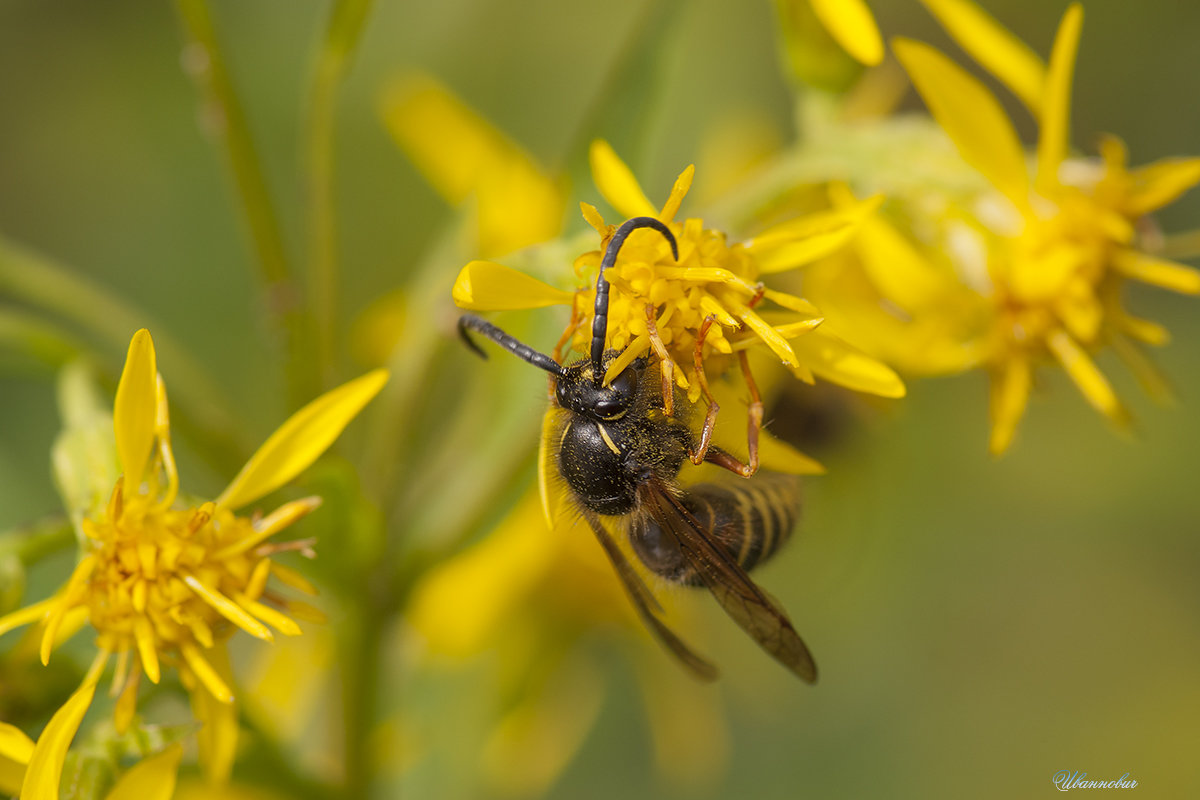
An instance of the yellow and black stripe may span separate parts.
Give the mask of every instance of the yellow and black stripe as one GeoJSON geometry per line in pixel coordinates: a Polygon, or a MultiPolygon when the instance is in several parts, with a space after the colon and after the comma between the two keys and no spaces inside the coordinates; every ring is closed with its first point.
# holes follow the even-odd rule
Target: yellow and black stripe
{"type": "MultiPolygon", "coordinates": [[[[679,501],[696,521],[699,532],[731,557],[744,570],[749,571],[774,555],[791,534],[799,518],[800,504],[799,480],[791,476],[759,472],[752,480],[702,484],[689,487],[679,501]]],[[[694,570],[653,519],[643,516],[634,520],[630,530],[631,542],[636,553],[649,569],[669,581],[693,585],[700,582],[694,570]]]]}

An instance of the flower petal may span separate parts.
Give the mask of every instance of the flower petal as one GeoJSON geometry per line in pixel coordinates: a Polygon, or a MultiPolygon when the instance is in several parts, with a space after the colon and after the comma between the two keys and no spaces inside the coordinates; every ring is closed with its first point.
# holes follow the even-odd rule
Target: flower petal
{"type": "Polygon", "coordinates": [[[0,793],[16,797],[20,792],[26,769],[35,748],[34,742],[18,728],[7,723],[0,722],[0,793]]]}
{"type": "Polygon", "coordinates": [[[56,597],[58,601],[52,611],[47,615],[40,645],[40,657],[43,665],[47,665],[52,651],[61,641],[58,634],[69,612],[79,606],[84,591],[84,583],[90,575],[96,564],[97,559],[96,555],[87,555],[77,564],[65,586],[56,597]]]}
{"type": "Polygon", "coordinates": [[[462,203],[475,189],[482,166],[498,158],[511,145],[500,132],[466,105],[443,85],[425,75],[411,75],[397,82],[384,95],[381,111],[390,133],[433,187],[448,203],[462,203]]]}
{"type": "Polygon", "coordinates": [[[595,206],[586,202],[580,201],[580,208],[583,217],[594,230],[603,237],[609,235],[610,229],[603,217],[595,206]]]}
{"type": "Polygon", "coordinates": [[[234,600],[247,611],[260,619],[286,636],[297,636],[302,634],[302,630],[297,623],[276,609],[251,599],[244,595],[238,593],[234,595],[234,600]]]}
{"type": "Polygon", "coordinates": [[[513,707],[507,711],[489,737],[481,752],[481,766],[490,784],[498,788],[502,795],[532,797],[544,795],[561,775],[583,744],[603,706],[604,683],[602,671],[578,653],[556,666],[548,679],[540,681],[513,707]]]}
{"type": "Polygon", "coordinates": [[[19,800],[57,800],[63,765],[70,745],[92,701],[95,690],[95,683],[86,683],[77,690],[52,717],[40,735],[29,761],[19,800]]]}
{"type": "Polygon", "coordinates": [[[1069,6],[1061,21],[1052,50],[1040,118],[1040,131],[1037,149],[1037,186],[1044,191],[1059,185],[1058,171],[1069,145],[1070,96],[1074,67],[1083,18],[1083,7],[1077,2],[1069,6]]]}
{"type": "Polygon", "coordinates": [[[870,66],[877,65],[882,61],[884,53],[882,38],[869,8],[862,0],[810,0],[813,11],[826,29],[844,50],[861,63],[870,66]]]}
{"type": "Polygon", "coordinates": [[[542,524],[543,508],[531,492],[524,497],[502,524],[489,536],[424,574],[414,590],[408,618],[414,630],[418,632],[431,652],[462,659],[479,652],[505,635],[504,620],[512,618],[513,609],[528,598],[545,579],[560,554],[548,529],[542,524]]]}
{"type": "Polygon", "coordinates": [[[59,598],[54,596],[0,617],[0,636],[19,627],[38,621],[48,615],[54,608],[59,598]]]}
{"type": "Polygon", "coordinates": [[[268,628],[256,619],[247,611],[212,587],[207,586],[194,576],[184,574],[183,580],[195,593],[221,615],[251,635],[268,642],[272,641],[273,637],[268,628]]]}
{"type": "Polygon", "coordinates": [[[170,800],[174,793],[178,768],[183,752],[183,744],[176,743],[156,754],[143,759],[124,773],[106,796],[106,800],[170,800]]]}
{"type": "Polygon", "coordinates": [[[895,39],[893,49],[935,118],[957,147],[964,160],[980,172],[1004,195],[1021,209],[1027,204],[1028,180],[1023,150],[1013,126],[997,100],[985,86],[933,47],[913,40],[895,39]]]}
{"type": "Polygon", "coordinates": [[[148,330],[140,329],[134,335],[129,346],[127,356],[116,394],[114,409],[114,430],[118,453],[124,473],[124,491],[127,496],[136,493],[153,445],[157,411],[157,375],[154,345],[148,330]]]}
{"type": "Polygon", "coordinates": [[[134,619],[133,630],[136,645],[145,673],[152,683],[158,684],[160,678],[160,667],[158,659],[155,638],[151,624],[146,616],[140,615],[134,619]]]}
{"type": "Polygon", "coordinates": [[[657,216],[663,223],[670,223],[678,211],[683,199],[691,187],[695,171],[694,165],[689,165],[678,177],[673,185],[670,195],[657,216]]]}
{"type": "Polygon", "coordinates": [[[797,475],[810,475],[825,474],[826,468],[821,464],[786,442],[773,436],[765,428],[760,431],[759,442],[759,458],[760,468],[775,472],[797,475]]]}
{"type": "Polygon", "coordinates": [[[1173,405],[1176,401],[1176,395],[1168,378],[1150,358],[1139,343],[1120,335],[1113,335],[1110,340],[1115,353],[1133,374],[1138,383],[1154,401],[1164,405],[1173,405]]]}
{"type": "Polygon", "coordinates": [[[1130,216],[1139,217],[1169,204],[1200,181],[1200,158],[1167,158],[1128,172],[1132,183],[1131,192],[1126,204],[1126,211],[1130,216]]]}
{"type": "Polygon", "coordinates": [[[0,793],[6,796],[15,797],[19,795],[26,771],[25,763],[14,761],[0,754],[0,793]]]}
{"type": "Polygon", "coordinates": [[[836,210],[812,214],[776,225],[759,234],[745,244],[746,249],[756,256],[759,271],[764,274],[782,271],[804,265],[835,251],[846,243],[857,230],[857,226],[870,216],[883,201],[883,195],[877,195],[860,202],[849,198],[846,205],[836,210]]]}
{"type": "Polygon", "coordinates": [[[454,95],[448,88],[425,75],[414,75],[397,82],[384,96],[382,112],[392,136],[430,183],[451,204],[458,205],[473,195],[477,201],[480,247],[485,254],[501,254],[553,238],[561,229],[565,199],[564,186],[538,165],[531,156],[454,95]]]}
{"type": "Polygon", "coordinates": [[[968,0],[920,0],[946,30],[967,53],[1011,90],[1036,116],[1039,111],[1046,75],[1046,68],[1040,57],[978,5],[968,0]]]}
{"type": "MultiPolygon", "coordinates": [[[[232,769],[239,735],[238,708],[231,697],[215,696],[199,672],[200,684],[190,688],[190,701],[194,717],[203,725],[196,735],[199,754],[199,761],[210,784],[221,786],[227,782],[232,769]]],[[[228,653],[223,644],[209,652],[213,660],[212,665],[200,658],[202,668],[208,670],[217,687],[228,693],[225,682],[220,676],[231,674],[228,653]]],[[[194,658],[188,656],[189,650],[184,648],[183,653],[192,667],[194,658]]]]}
{"type": "Polygon", "coordinates": [[[798,363],[796,355],[791,345],[776,329],[767,323],[751,309],[731,298],[731,308],[738,318],[750,328],[776,355],[784,365],[791,367],[798,363]]]}
{"type": "Polygon", "coordinates": [[[235,509],[250,503],[286,483],[314,462],[333,442],[346,426],[381,389],[388,379],[387,370],[377,369],[324,394],[294,414],[255,453],[216,502],[216,506],[235,509]]]}
{"type": "Polygon", "coordinates": [[[1006,362],[1004,366],[993,374],[990,390],[990,409],[991,427],[989,439],[989,451],[994,456],[999,456],[1007,450],[1011,443],[1017,426],[1025,411],[1030,391],[1032,375],[1029,361],[1022,356],[1015,356],[1006,362]]]}
{"type": "Polygon", "coordinates": [[[863,267],[871,281],[883,296],[910,313],[925,308],[937,299],[944,296],[951,282],[947,274],[939,272],[920,251],[893,226],[881,218],[872,218],[865,221],[855,244],[863,267]]]}
{"type": "Polygon", "coordinates": [[[1200,272],[1194,268],[1127,249],[1115,251],[1113,258],[1113,265],[1116,270],[1127,277],[1155,286],[1184,294],[1200,295],[1200,272]]]}
{"type": "Polygon", "coordinates": [[[559,430],[558,416],[553,408],[548,408],[543,418],[538,454],[538,490],[544,516],[548,529],[553,529],[557,511],[558,491],[558,472],[555,462],[553,437],[559,430]]]}
{"type": "Polygon", "coordinates": [[[1109,316],[1113,326],[1138,342],[1154,346],[1163,346],[1170,342],[1170,334],[1163,326],[1158,323],[1133,316],[1123,311],[1114,312],[1110,311],[1109,316]]]}
{"type": "Polygon", "coordinates": [[[0,722],[0,757],[4,757],[21,764],[28,764],[33,753],[35,745],[33,741],[20,729],[8,723],[0,722]]]}
{"type": "Polygon", "coordinates": [[[1114,422],[1124,426],[1129,421],[1128,414],[1120,402],[1107,379],[1079,344],[1061,329],[1053,331],[1047,336],[1046,344],[1090,404],[1114,422]]]}
{"type": "Polygon", "coordinates": [[[616,154],[610,145],[604,140],[594,140],[589,153],[593,179],[599,191],[613,208],[627,218],[642,216],[656,216],[657,210],[649,201],[630,169],[616,154]]]}
{"type": "Polygon", "coordinates": [[[756,258],[756,264],[760,274],[771,274],[791,270],[813,262],[840,249],[854,236],[858,229],[854,225],[847,223],[835,229],[807,238],[787,243],[756,258]]]}
{"type": "Polygon", "coordinates": [[[810,367],[815,374],[829,381],[854,390],[891,398],[903,397],[906,391],[903,381],[891,368],[848,344],[822,327],[793,340],[793,347],[803,363],[810,367]]]}
{"type": "MultiPolygon", "coordinates": [[[[227,683],[195,644],[188,642],[182,642],[179,646],[180,652],[199,684],[193,695],[202,690],[214,700],[222,704],[233,705],[235,698],[227,683]]],[[[200,714],[196,712],[198,719],[200,714]]]]}
{"type": "Polygon", "coordinates": [[[460,307],[472,310],[512,310],[538,308],[553,305],[570,305],[573,301],[573,294],[553,287],[526,274],[494,262],[476,260],[469,263],[460,271],[452,291],[455,302],[460,307]]]}

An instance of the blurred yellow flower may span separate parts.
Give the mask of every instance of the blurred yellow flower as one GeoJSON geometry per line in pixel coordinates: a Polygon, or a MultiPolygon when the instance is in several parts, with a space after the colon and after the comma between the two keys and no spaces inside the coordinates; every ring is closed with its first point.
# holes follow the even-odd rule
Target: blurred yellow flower
{"type": "Polygon", "coordinates": [[[863,0],[809,0],[814,12],[825,28],[846,51],[857,60],[866,65],[876,65],[882,61],[884,53],[883,43],[877,26],[869,8],[863,0]]]}
{"type": "Polygon", "coordinates": [[[814,38],[805,31],[789,30],[801,26],[810,26],[814,18],[842,49],[860,63],[869,66],[877,65],[883,60],[884,48],[881,36],[870,9],[863,0],[777,0],[779,14],[785,28],[785,35],[811,47],[814,38]]]}
{"type": "Polygon", "coordinates": [[[12,725],[0,721],[0,794],[15,796],[20,792],[26,769],[36,745],[23,731],[12,725]]]}
{"type": "MultiPolygon", "coordinates": [[[[1091,405],[1118,424],[1127,422],[1127,412],[1089,354],[1110,344],[1140,372],[1151,369],[1134,343],[1163,344],[1167,336],[1159,326],[1132,317],[1121,304],[1121,293],[1130,279],[1184,293],[1200,295],[1200,272],[1147,254],[1138,234],[1141,217],[1169,203],[1200,180],[1200,159],[1165,160],[1137,170],[1127,170],[1125,148],[1114,138],[1101,144],[1102,163],[1068,160],[1069,95],[1083,12],[1078,3],[1068,8],[1060,26],[1046,73],[1038,88],[1038,62],[1029,59],[995,23],[961,0],[927,3],[970,52],[1029,103],[1040,125],[1033,178],[1013,125],[990,91],[936,49],[915,41],[900,39],[893,44],[897,55],[936,119],[966,162],[985,177],[995,192],[978,200],[973,207],[951,212],[956,230],[953,271],[935,269],[910,250],[894,261],[884,294],[908,310],[934,296],[962,290],[949,286],[954,280],[987,299],[987,318],[976,355],[992,376],[990,449],[997,454],[1007,449],[1026,406],[1035,366],[1054,362],[1063,368],[1091,405]]],[[[901,253],[904,243],[878,226],[873,234],[880,247],[901,253]]]]}
{"type": "Polygon", "coordinates": [[[295,414],[268,439],[215,501],[176,508],[180,486],[171,445],[166,390],[158,372],[152,338],[144,328],[133,336],[116,395],[113,419],[116,450],[123,473],[105,506],[83,510],[81,558],[66,585],[52,597],[0,618],[0,633],[28,623],[41,622],[41,660],[46,664],[63,628],[77,628],[86,620],[96,631],[97,654],[83,683],[92,688],[113,654],[117,657],[112,690],[119,695],[114,718],[119,732],[127,729],[135,710],[141,674],[158,684],[163,663],[175,666],[189,691],[198,717],[209,724],[200,732],[202,757],[217,775],[228,772],[236,726],[222,643],[237,627],[267,642],[274,638],[268,625],[285,635],[299,635],[301,629],[284,611],[311,616],[304,604],[289,600],[266,586],[271,574],[287,586],[311,592],[308,581],[270,557],[281,551],[309,548],[308,543],[271,544],[266,540],[318,507],[320,500],[314,497],[288,502],[267,516],[240,517],[234,511],[281,487],[318,458],[388,379],[385,371],[377,370],[325,394],[295,414]]]}
{"type": "Polygon", "coordinates": [[[528,153],[467,106],[446,87],[425,74],[409,74],[395,81],[381,99],[382,115],[395,140],[440,195],[454,206],[473,201],[479,252],[486,257],[503,255],[518,249],[554,238],[561,231],[566,199],[566,183],[535,162],[528,153]]]}

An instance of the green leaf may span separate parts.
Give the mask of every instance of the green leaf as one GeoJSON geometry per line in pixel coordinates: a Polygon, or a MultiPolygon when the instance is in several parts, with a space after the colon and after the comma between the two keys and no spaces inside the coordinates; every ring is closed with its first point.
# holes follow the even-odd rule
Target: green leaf
{"type": "Polygon", "coordinates": [[[104,508],[121,472],[113,431],[113,419],[101,397],[93,372],[81,362],[72,362],[60,372],[58,387],[58,402],[63,422],[63,428],[53,445],[51,452],[55,483],[79,536],[83,536],[80,525],[82,518],[104,508]]]}

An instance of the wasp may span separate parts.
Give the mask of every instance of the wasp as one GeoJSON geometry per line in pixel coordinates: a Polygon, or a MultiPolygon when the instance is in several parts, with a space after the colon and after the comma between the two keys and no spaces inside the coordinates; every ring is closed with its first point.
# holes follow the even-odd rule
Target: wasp
{"type": "Polygon", "coordinates": [[[762,473],[751,480],[681,487],[678,478],[684,460],[707,461],[743,475],[742,464],[708,440],[709,429],[697,436],[679,409],[687,405],[670,396],[676,387],[662,379],[659,364],[642,355],[605,384],[606,370],[621,353],[606,347],[609,284],[605,276],[630,232],[650,227],[665,237],[678,261],[676,238],[665,224],[653,217],[634,217],[615,231],[605,251],[598,276],[589,355],[565,365],[525,344],[478,316],[467,314],[458,319],[458,331],[469,348],[487,358],[467,332],[474,331],[551,376],[555,423],[548,437],[558,471],[615,570],[639,617],[663,645],[700,679],[714,680],[718,670],[681,640],[663,619],[663,610],[605,524],[608,517],[622,520],[632,551],[650,572],[670,582],[706,587],[732,619],[766,651],[803,680],[815,683],[817,666],[781,606],[751,580],[746,572],[776,552],[795,524],[799,506],[797,481],[794,477],[762,473]]]}

